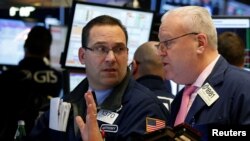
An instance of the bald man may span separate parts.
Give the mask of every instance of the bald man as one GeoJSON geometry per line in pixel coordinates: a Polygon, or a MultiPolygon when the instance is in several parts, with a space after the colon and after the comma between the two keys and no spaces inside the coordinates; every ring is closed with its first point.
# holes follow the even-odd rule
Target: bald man
{"type": "Polygon", "coordinates": [[[133,77],[140,83],[148,88],[156,94],[157,96],[168,110],[170,109],[170,105],[174,97],[175,96],[171,94],[171,87],[169,82],[167,86],[165,82],[170,80],[165,80],[165,73],[161,59],[158,53],[156,46],[160,43],[152,40],[141,45],[135,52],[133,61],[131,64],[133,77]]]}

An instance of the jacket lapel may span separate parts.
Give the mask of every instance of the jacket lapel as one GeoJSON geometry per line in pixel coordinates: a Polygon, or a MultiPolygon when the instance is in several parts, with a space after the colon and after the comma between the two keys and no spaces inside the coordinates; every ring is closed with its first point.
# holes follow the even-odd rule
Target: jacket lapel
{"type": "MultiPolygon", "coordinates": [[[[216,86],[220,85],[223,82],[224,78],[224,72],[228,66],[226,62],[225,64],[225,58],[224,60],[221,56],[218,61],[213,69],[213,70],[206,80],[203,84],[208,83],[216,90],[216,86]]],[[[205,103],[201,97],[197,94],[197,95],[189,111],[185,120],[187,123],[191,123],[195,121],[192,121],[199,116],[199,111],[203,110],[202,109],[207,107],[206,103],[205,103]]]]}
{"type": "Polygon", "coordinates": [[[185,120],[185,122],[190,123],[194,122],[193,120],[197,113],[199,113],[199,112],[202,108],[206,106],[205,102],[203,101],[199,95],[197,95],[191,107],[190,108],[185,120]]]}

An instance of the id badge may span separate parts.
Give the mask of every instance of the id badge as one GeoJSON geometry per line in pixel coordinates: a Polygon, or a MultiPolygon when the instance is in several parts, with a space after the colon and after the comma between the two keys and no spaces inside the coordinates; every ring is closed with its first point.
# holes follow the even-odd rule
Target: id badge
{"type": "Polygon", "coordinates": [[[212,105],[219,97],[219,96],[216,91],[212,88],[210,84],[207,83],[204,85],[197,91],[198,95],[200,95],[200,96],[207,105],[208,106],[212,105]]]}
{"type": "Polygon", "coordinates": [[[97,120],[101,121],[106,123],[113,124],[116,119],[117,118],[119,114],[108,110],[104,110],[102,109],[98,112],[97,116],[97,120]]]}

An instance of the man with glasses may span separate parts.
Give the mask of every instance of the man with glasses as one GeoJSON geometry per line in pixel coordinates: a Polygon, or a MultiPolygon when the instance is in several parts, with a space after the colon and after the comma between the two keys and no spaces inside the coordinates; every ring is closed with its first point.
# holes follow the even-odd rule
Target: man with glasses
{"type": "Polygon", "coordinates": [[[171,106],[171,125],[176,126],[182,123],[187,123],[193,126],[205,124],[220,125],[226,125],[230,127],[233,125],[250,125],[250,110],[249,106],[250,100],[250,73],[231,66],[227,62],[218,52],[217,47],[217,32],[210,15],[207,10],[202,7],[194,6],[187,6],[171,10],[164,14],[161,20],[161,24],[159,30],[159,37],[160,43],[158,47],[164,65],[164,69],[167,71],[166,76],[169,79],[177,83],[187,85],[184,89],[177,94],[171,106]],[[192,91],[188,88],[192,87],[192,91]]]}
{"type": "MultiPolygon", "coordinates": [[[[37,126],[34,128],[32,138],[34,140],[73,141],[77,141],[81,140],[80,132],[75,122],[75,117],[78,116],[78,120],[83,120],[85,121],[91,119],[95,120],[94,126],[92,125],[88,127],[95,129],[87,135],[83,136],[83,140],[87,140],[91,141],[100,136],[100,130],[107,141],[110,140],[127,140],[142,135],[146,132],[146,118],[149,117],[167,121],[168,113],[165,108],[153,93],[145,87],[141,85],[131,78],[130,72],[128,68],[128,50],[127,45],[128,37],[127,32],[119,20],[109,16],[103,15],[93,19],[82,29],[82,46],[79,50],[78,54],[80,62],[86,66],[86,73],[87,77],[63,100],[71,103],[71,111],[67,125],[66,132],[56,131],[48,128],[48,113],[44,114],[40,119],[37,126]],[[89,110],[88,108],[94,108],[94,110],[89,110]]],[[[81,130],[86,126],[82,123],[81,130]]]]}

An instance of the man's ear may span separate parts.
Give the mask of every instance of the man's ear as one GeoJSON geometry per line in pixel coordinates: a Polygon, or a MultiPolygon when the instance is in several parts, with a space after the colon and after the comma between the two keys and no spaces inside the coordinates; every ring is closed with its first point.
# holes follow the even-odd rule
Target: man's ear
{"type": "Polygon", "coordinates": [[[81,64],[85,64],[85,49],[81,47],[80,47],[78,51],[78,58],[81,64]]]}
{"type": "Polygon", "coordinates": [[[135,60],[133,60],[131,66],[132,64],[132,74],[134,75],[138,73],[138,65],[135,60]]]}
{"type": "Polygon", "coordinates": [[[199,53],[203,53],[205,49],[205,47],[206,47],[208,43],[208,39],[206,34],[201,33],[197,35],[198,37],[197,36],[198,40],[198,45],[197,52],[199,53]]]}

